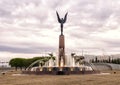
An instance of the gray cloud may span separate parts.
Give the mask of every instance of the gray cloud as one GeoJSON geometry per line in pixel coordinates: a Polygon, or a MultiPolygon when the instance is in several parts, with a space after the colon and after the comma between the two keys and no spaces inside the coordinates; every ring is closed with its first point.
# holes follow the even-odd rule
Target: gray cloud
{"type": "MultiPolygon", "coordinates": [[[[58,41],[57,42],[60,31],[59,24],[57,21],[55,12],[57,9],[59,13],[62,18],[67,11],[68,11],[68,18],[67,22],[64,26],[64,32],[67,38],[66,41],[68,47],[66,47],[67,49],[72,51],[70,47],[73,47],[73,50],[78,50],[82,48],[86,49],[97,48],[104,48],[108,50],[113,48],[118,50],[116,51],[120,51],[119,41],[118,39],[120,38],[113,38],[113,36],[109,36],[109,31],[113,32],[110,34],[115,35],[116,31],[120,31],[120,24],[119,26],[120,18],[119,14],[120,12],[119,0],[114,1],[112,0],[105,0],[107,1],[101,0],[91,0],[93,1],[87,0],[75,0],[77,1],[69,0],[39,0],[10,0],[12,1],[6,0],[1,0],[0,3],[0,51],[3,51],[15,53],[37,53],[41,50],[53,51],[56,49],[58,41]],[[106,35],[110,37],[108,39],[106,35]]],[[[113,52],[117,50],[112,50],[113,52]]],[[[119,32],[116,33],[119,34],[119,32]]]]}
{"type": "Polygon", "coordinates": [[[120,40],[104,40],[104,42],[105,42],[107,47],[116,48],[120,48],[120,40]]]}
{"type": "Polygon", "coordinates": [[[47,46],[42,46],[44,47],[40,46],[42,47],[25,47],[27,48],[19,47],[5,46],[0,46],[0,50],[1,52],[5,52],[8,51],[6,52],[17,53],[26,53],[35,54],[36,53],[37,54],[43,52],[51,52],[55,51],[55,48],[47,46]]]}

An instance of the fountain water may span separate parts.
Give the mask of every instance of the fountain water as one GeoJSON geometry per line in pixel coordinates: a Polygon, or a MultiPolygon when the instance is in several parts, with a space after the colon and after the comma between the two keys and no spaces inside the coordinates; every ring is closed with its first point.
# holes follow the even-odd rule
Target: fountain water
{"type": "Polygon", "coordinates": [[[84,56],[75,56],[77,55],[69,57],[70,59],[68,60],[70,60],[68,64],[65,66],[63,66],[62,62],[60,67],[57,66],[57,65],[55,61],[57,61],[52,59],[52,58],[45,62],[43,62],[40,60],[38,60],[34,62],[28,67],[26,71],[23,71],[23,73],[32,74],[43,74],[54,75],[58,75],[67,74],[65,75],[72,74],[89,74],[87,73],[91,74],[95,73],[99,73],[99,71],[97,69],[92,63],[86,62],[84,56]],[[39,63],[39,65],[35,67],[32,67],[37,63],[39,63]],[[43,66],[40,65],[43,64],[43,66]]]}

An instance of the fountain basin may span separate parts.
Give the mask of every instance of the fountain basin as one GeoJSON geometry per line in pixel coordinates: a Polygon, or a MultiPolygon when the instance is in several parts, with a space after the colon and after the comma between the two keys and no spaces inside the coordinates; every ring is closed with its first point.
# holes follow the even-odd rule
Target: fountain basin
{"type": "Polygon", "coordinates": [[[43,75],[64,75],[77,74],[92,74],[101,73],[97,70],[89,69],[86,68],[88,67],[34,67],[32,68],[28,70],[22,71],[22,73],[26,74],[30,74],[43,75]]]}

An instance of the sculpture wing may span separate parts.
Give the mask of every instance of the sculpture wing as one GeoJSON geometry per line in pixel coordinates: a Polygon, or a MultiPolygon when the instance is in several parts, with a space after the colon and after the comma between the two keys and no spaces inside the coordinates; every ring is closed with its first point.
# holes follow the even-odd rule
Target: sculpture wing
{"type": "Polygon", "coordinates": [[[67,17],[68,11],[65,15],[63,23],[65,23],[67,19],[67,17]]]}
{"type": "Polygon", "coordinates": [[[57,11],[56,12],[59,24],[60,22],[61,24],[61,20],[57,11]]]}

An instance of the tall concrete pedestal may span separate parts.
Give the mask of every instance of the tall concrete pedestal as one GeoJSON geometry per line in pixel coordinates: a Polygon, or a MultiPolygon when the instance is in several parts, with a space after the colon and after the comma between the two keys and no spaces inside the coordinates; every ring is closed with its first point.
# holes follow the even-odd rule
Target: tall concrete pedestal
{"type": "Polygon", "coordinates": [[[59,37],[59,67],[64,67],[65,65],[65,42],[64,35],[61,34],[59,37]]]}

